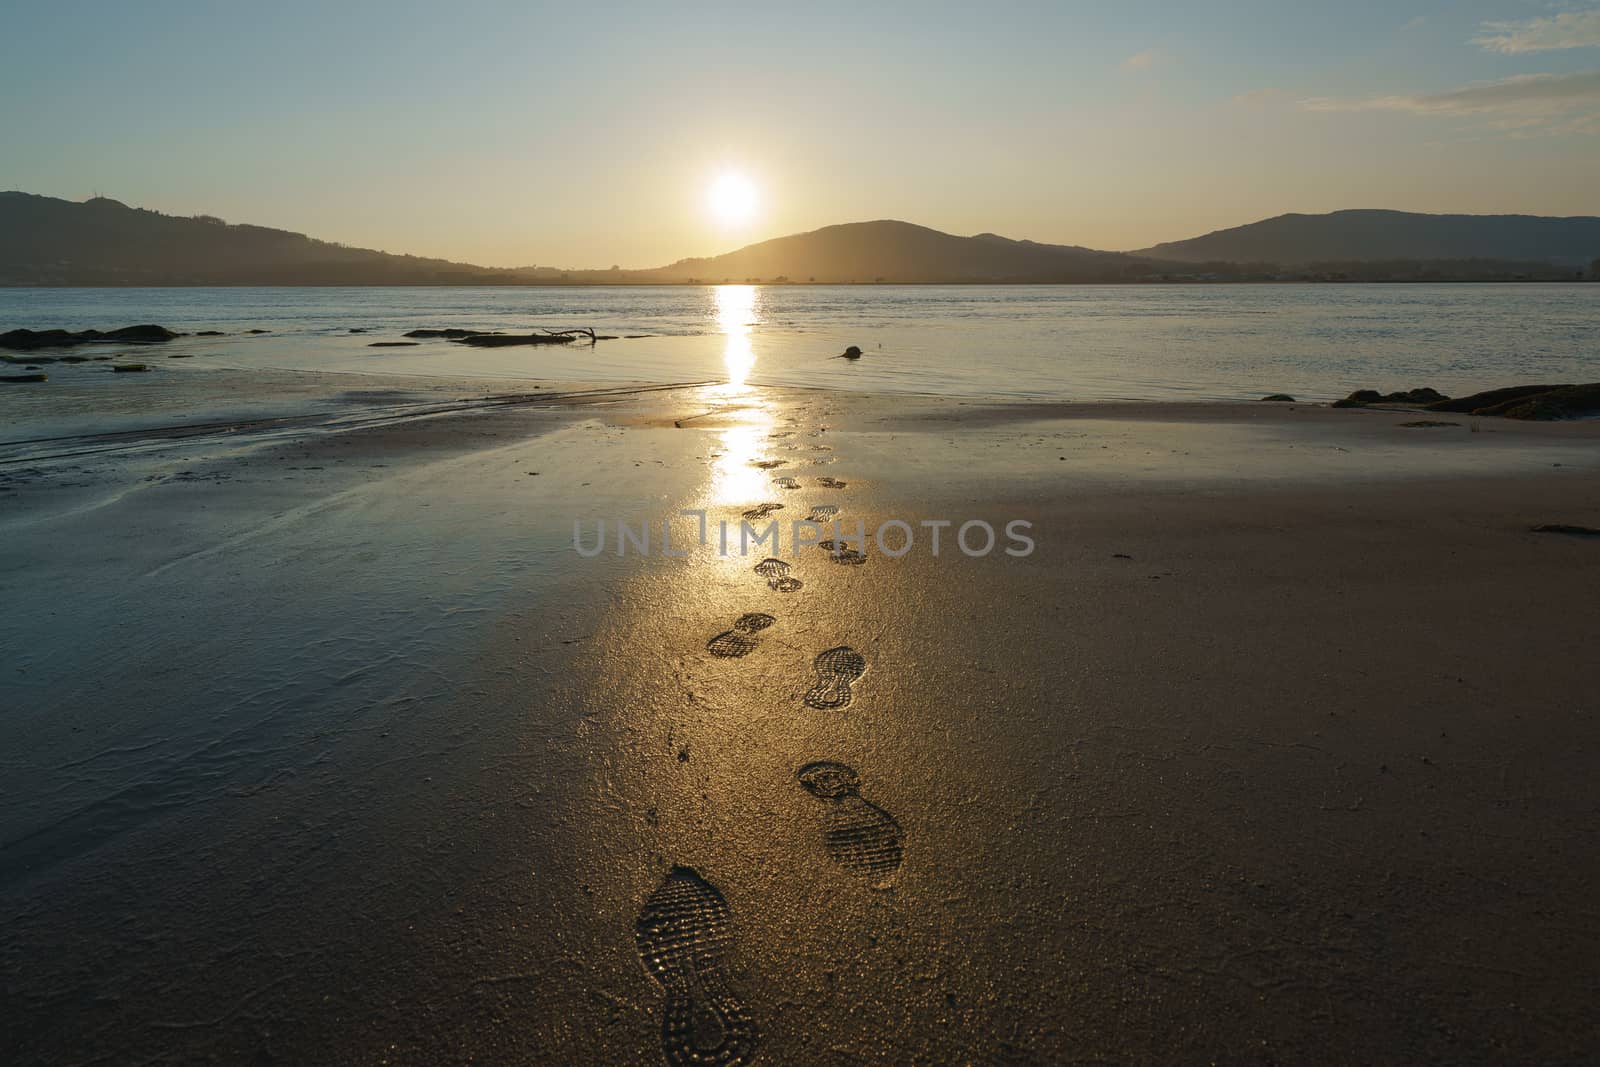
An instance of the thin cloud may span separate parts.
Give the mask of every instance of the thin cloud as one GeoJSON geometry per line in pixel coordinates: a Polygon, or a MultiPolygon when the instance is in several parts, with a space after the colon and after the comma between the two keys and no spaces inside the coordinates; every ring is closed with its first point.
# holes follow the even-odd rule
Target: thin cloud
{"type": "Polygon", "coordinates": [[[1301,100],[1300,105],[1304,110],[1326,112],[1396,112],[1427,116],[1519,115],[1529,117],[1577,116],[1581,119],[1600,111],[1600,69],[1570,74],[1530,74],[1513,76],[1499,81],[1479,83],[1440,93],[1392,95],[1360,99],[1312,98],[1301,100]]]}
{"type": "Polygon", "coordinates": [[[1154,49],[1148,49],[1131,56],[1121,62],[1121,70],[1130,72],[1146,70],[1153,66],[1160,58],[1160,53],[1154,49]]]}
{"type": "Polygon", "coordinates": [[[1270,103],[1285,97],[1289,94],[1283,89],[1272,87],[1264,87],[1237,94],[1231,98],[1235,104],[1256,105],[1270,103]]]}
{"type": "Polygon", "coordinates": [[[1489,51],[1513,54],[1600,46],[1600,7],[1592,10],[1569,12],[1523,21],[1504,21],[1488,22],[1483,25],[1483,34],[1472,41],[1489,51]]]}
{"type": "Polygon", "coordinates": [[[1407,32],[1423,27],[1427,21],[1426,16],[1417,16],[1410,20],[1401,27],[1401,32],[1407,32]]]}

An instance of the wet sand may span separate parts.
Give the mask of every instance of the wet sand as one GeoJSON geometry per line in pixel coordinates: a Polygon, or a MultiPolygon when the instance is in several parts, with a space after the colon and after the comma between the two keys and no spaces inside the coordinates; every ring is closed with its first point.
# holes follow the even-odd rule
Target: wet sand
{"type": "Polygon", "coordinates": [[[728,1062],[787,1063],[1582,1061],[1600,1024],[1592,658],[1600,540],[1530,532],[1541,522],[1600,527],[1600,424],[1403,427],[1415,414],[1271,405],[1024,405],[691,387],[438,407],[438,395],[385,395],[394,417],[352,421],[353,402],[318,422],[52,446],[0,446],[4,674],[0,726],[0,1042],[11,1062],[654,1063],[725,1036],[728,1062]],[[832,504],[840,522],[1030,521],[1031,556],[907,553],[843,565],[815,546],[780,554],[787,572],[692,544],[687,558],[573,552],[572,520],[659,519],[690,507],[730,520],[765,500],[783,521],[832,504]]]}

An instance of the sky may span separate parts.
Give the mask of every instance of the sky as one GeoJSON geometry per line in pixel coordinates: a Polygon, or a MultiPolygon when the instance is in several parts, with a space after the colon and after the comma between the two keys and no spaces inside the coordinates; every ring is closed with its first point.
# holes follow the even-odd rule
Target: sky
{"type": "Polygon", "coordinates": [[[1600,214],[1600,0],[1317,0],[921,3],[729,3],[305,2],[6,0],[0,85],[0,187],[79,200],[97,194],[176,215],[205,213],[361,246],[499,266],[650,267],[840,222],[896,218],[939,228],[1125,251],[1293,211],[1376,208],[1459,213],[1600,214]],[[728,173],[742,176],[757,196],[754,211],[723,218],[707,204],[708,190],[728,173]]]}

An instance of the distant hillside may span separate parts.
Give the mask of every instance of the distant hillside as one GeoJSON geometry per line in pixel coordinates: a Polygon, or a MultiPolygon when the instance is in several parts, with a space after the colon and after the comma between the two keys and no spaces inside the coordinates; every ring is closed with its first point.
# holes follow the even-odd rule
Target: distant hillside
{"type": "Polygon", "coordinates": [[[867,282],[1124,281],[1150,271],[1136,256],[1008,239],[990,233],[963,238],[906,222],[884,220],[831,226],[810,232],[765,241],[721,256],[683,260],[658,270],[641,272],[664,280],[732,281],[785,279],[794,282],[867,282]]]}
{"type": "Polygon", "coordinates": [[[100,197],[81,203],[30,194],[0,192],[0,286],[677,284],[686,282],[843,283],[1107,283],[1157,281],[1344,281],[1571,280],[1600,255],[1600,219],[1415,215],[1383,211],[1348,211],[1319,216],[1289,215],[1133,254],[1009,239],[990,233],[963,237],[892,219],[846,224],[770,240],[715,257],[688,259],[655,269],[563,270],[545,267],[493,268],[342,246],[297,233],[204,217],[174,217],[100,197]]]}
{"type": "Polygon", "coordinates": [[[1404,261],[1486,260],[1525,263],[1555,263],[1583,268],[1600,256],[1600,217],[1558,218],[1514,215],[1488,216],[1418,214],[1383,210],[1348,210],[1319,215],[1289,214],[1187,240],[1157,245],[1134,254],[1186,263],[1276,264],[1289,267],[1311,264],[1404,261]]]}
{"type": "Polygon", "coordinates": [[[113,199],[97,198],[81,203],[17,192],[0,192],[0,285],[187,285],[492,284],[533,280],[517,272],[386,253],[315,240],[299,233],[248,225],[231,225],[210,217],[180,218],[127,206],[113,199]]]}

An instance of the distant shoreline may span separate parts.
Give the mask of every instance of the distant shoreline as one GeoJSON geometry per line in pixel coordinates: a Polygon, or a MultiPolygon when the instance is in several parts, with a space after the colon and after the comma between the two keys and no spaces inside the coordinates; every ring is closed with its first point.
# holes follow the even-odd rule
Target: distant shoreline
{"type": "Polygon", "coordinates": [[[1194,279],[1077,281],[984,281],[780,282],[756,280],[696,281],[446,282],[361,282],[327,283],[233,282],[156,283],[88,283],[66,284],[0,282],[0,290],[53,289],[441,289],[464,288],[529,289],[624,288],[715,288],[732,284],[777,288],[846,288],[943,287],[981,288],[1062,287],[1180,287],[1321,285],[1336,286],[1525,285],[1583,285],[1600,283],[1600,278],[1578,277],[1570,278],[1309,279],[1194,279]]]}

